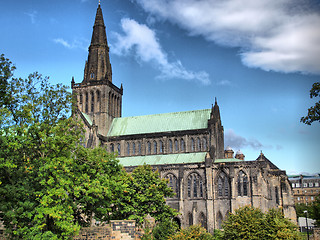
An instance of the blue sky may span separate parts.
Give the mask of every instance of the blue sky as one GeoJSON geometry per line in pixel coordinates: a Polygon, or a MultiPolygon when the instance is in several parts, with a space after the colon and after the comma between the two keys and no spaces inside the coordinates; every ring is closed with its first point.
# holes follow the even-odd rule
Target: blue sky
{"type": "MultiPolygon", "coordinates": [[[[307,114],[307,108],[314,104],[315,100],[309,98],[309,91],[313,83],[319,81],[320,67],[320,1],[306,0],[170,0],[102,0],[101,5],[106,26],[113,74],[113,81],[118,87],[122,83],[124,87],[123,106],[123,116],[130,116],[210,108],[217,96],[225,132],[225,148],[228,144],[236,151],[240,149],[246,156],[246,160],[255,160],[261,151],[274,163],[289,174],[305,172],[312,173],[320,172],[320,123],[314,123],[311,127],[300,123],[300,118],[307,114]]],[[[25,77],[30,73],[37,71],[50,78],[51,82],[69,85],[73,75],[76,82],[81,82],[83,78],[84,63],[87,57],[98,0],[16,0],[0,2],[0,22],[1,28],[0,51],[18,67],[14,75],[25,77]]]]}

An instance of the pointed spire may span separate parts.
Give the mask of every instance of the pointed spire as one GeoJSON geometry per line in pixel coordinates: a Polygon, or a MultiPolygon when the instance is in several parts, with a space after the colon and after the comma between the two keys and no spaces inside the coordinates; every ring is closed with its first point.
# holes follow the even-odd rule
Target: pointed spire
{"type": "Polygon", "coordinates": [[[220,112],[219,107],[217,103],[217,99],[215,96],[215,104],[216,105],[212,106],[211,114],[211,118],[214,119],[218,120],[219,119],[220,121],[220,112]]]}
{"type": "Polygon", "coordinates": [[[109,56],[109,49],[107,41],[106,30],[103,17],[100,1],[96,13],[95,20],[93,28],[91,43],[89,47],[89,51],[88,58],[85,68],[84,80],[85,82],[105,80],[105,79],[112,82],[112,71],[109,56]]]}

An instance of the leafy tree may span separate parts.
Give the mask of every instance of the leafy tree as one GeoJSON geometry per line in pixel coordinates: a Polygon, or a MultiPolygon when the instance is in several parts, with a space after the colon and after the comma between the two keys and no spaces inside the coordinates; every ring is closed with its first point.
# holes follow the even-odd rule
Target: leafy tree
{"type": "Polygon", "coordinates": [[[136,167],[131,174],[125,175],[121,179],[124,190],[119,197],[118,202],[114,206],[114,210],[113,217],[119,219],[127,219],[136,220],[137,223],[141,225],[148,214],[155,219],[156,222],[164,221],[168,219],[172,219],[177,214],[175,210],[166,205],[165,198],[173,196],[173,191],[167,184],[167,180],[161,179],[157,171],[153,172],[152,167],[147,165],[136,167]]]}
{"type": "MultiPolygon", "coordinates": [[[[315,103],[315,105],[309,108],[307,116],[301,118],[300,121],[308,125],[310,125],[315,121],[316,121],[320,122],[320,99],[319,101],[315,103]]],[[[320,89],[320,82],[317,82],[313,84],[311,89],[310,92],[310,98],[317,97],[319,97],[320,89]]]]}
{"type": "Polygon", "coordinates": [[[316,198],[316,199],[312,204],[311,206],[313,214],[312,217],[315,221],[316,219],[316,224],[319,228],[320,224],[320,193],[316,198]]]}
{"type": "Polygon", "coordinates": [[[262,213],[260,209],[248,206],[246,206],[236,210],[235,213],[230,213],[227,220],[223,223],[224,235],[224,239],[300,239],[299,236],[298,227],[292,222],[288,219],[286,219],[280,209],[277,210],[273,209],[269,210],[266,214],[262,213]]]}
{"type": "Polygon", "coordinates": [[[8,81],[12,76],[12,74],[15,68],[9,60],[10,59],[5,58],[3,53],[0,56],[0,107],[4,104],[8,103],[10,99],[10,94],[8,91],[7,87],[8,81]]]}
{"type": "Polygon", "coordinates": [[[168,240],[192,240],[190,239],[199,240],[212,240],[216,239],[214,236],[207,232],[205,228],[204,228],[199,225],[194,225],[185,229],[181,229],[180,231],[173,235],[168,238],[168,240]]]}
{"type": "MultiPolygon", "coordinates": [[[[25,79],[11,77],[7,82],[7,90],[10,94],[10,102],[4,102],[0,112],[0,216],[11,239],[67,239],[76,234],[80,227],[89,225],[94,218],[100,221],[109,221],[111,207],[122,187],[119,180],[124,174],[116,158],[102,149],[86,149],[80,145],[79,139],[82,135],[82,127],[74,118],[70,117],[72,102],[72,95],[67,91],[67,87],[60,84],[56,85],[50,85],[47,79],[35,72],[25,79]]],[[[9,61],[7,64],[1,65],[1,73],[6,72],[6,76],[12,76],[9,61]]]]}

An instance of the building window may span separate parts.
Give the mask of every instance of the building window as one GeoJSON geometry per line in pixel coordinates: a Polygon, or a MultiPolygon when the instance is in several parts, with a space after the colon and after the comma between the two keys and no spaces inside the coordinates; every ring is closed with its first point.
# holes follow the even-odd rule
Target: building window
{"type": "Polygon", "coordinates": [[[110,144],[110,151],[113,152],[114,152],[114,144],[110,144]]]}
{"type": "Polygon", "coordinates": [[[198,186],[197,187],[198,180],[196,176],[195,175],[193,178],[193,197],[195,197],[195,198],[199,196],[197,196],[198,186]]]}
{"type": "Polygon", "coordinates": [[[95,76],[93,72],[90,74],[90,78],[93,79],[94,77],[95,76]]]}
{"type": "Polygon", "coordinates": [[[94,94],[95,93],[91,92],[91,112],[94,112],[94,105],[95,103],[94,98],[94,94]]]}
{"type": "Polygon", "coordinates": [[[179,151],[178,144],[178,140],[176,138],[174,142],[175,144],[175,152],[178,152],[179,151]]]}
{"type": "Polygon", "coordinates": [[[80,104],[84,103],[83,102],[83,98],[82,93],[80,93],[79,98],[80,104]]]}
{"type": "Polygon", "coordinates": [[[313,183],[311,181],[309,184],[309,187],[313,187],[313,183]]]}
{"type": "Polygon", "coordinates": [[[203,197],[203,185],[202,187],[203,182],[199,174],[197,173],[191,173],[188,178],[188,197],[198,198],[199,197],[203,197]]]}
{"type": "Polygon", "coordinates": [[[163,147],[163,143],[160,139],[159,144],[159,152],[162,153],[164,152],[163,149],[164,151],[163,147]]]}
{"type": "Polygon", "coordinates": [[[292,188],[295,188],[295,184],[293,182],[292,184],[292,188]]]}
{"type": "Polygon", "coordinates": [[[297,197],[297,200],[300,201],[300,197],[297,197]]]}
{"type": "Polygon", "coordinates": [[[188,186],[187,192],[188,190],[188,197],[191,197],[191,183],[192,179],[190,178],[188,178],[188,185],[187,188],[188,186]]]}
{"type": "Polygon", "coordinates": [[[319,187],[319,182],[315,182],[315,187],[319,187]]]}
{"type": "Polygon", "coordinates": [[[201,143],[200,138],[197,138],[197,151],[201,151],[201,143]]]}
{"type": "Polygon", "coordinates": [[[172,153],[173,149],[173,146],[172,141],[173,140],[169,139],[169,153],[172,153]]]}
{"type": "Polygon", "coordinates": [[[119,142],[117,145],[117,149],[119,156],[121,153],[121,146],[119,142]]]}
{"type": "Polygon", "coordinates": [[[185,151],[185,143],[183,139],[181,139],[180,142],[180,146],[181,152],[184,151],[185,151]]]}
{"type": "Polygon", "coordinates": [[[221,197],[229,197],[230,190],[229,181],[227,175],[223,172],[221,172],[218,178],[218,196],[221,197]]]}
{"type": "Polygon", "coordinates": [[[200,193],[200,197],[203,197],[203,190],[202,181],[200,178],[199,183],[200,193]]]}
{"type": "Polygon", "coordinates": [[[154,147],[153,151],[154,149],[154,154],[157,154],[157,142],[155,141],[153,143],[154,147]]]}
{"type": "Polygon", "coordinates": [[[127,155],[130,156],[130,143],[128,141],[127,146],[127,155]]]}
{"type": "Polygon", "coordinates": [[[314,197],[312,195],[311,198],[312,202],[314,199],[314,197]]]}
{"type": "Polygon", "coordinates": [[[203,139],[203,150],[206,151],[207,151],[207,140],[205,136],[203,139]]]}
{"type": "Polygon", "coordinates": [[[248,179],[246,174],[242,171],[240,171],[238,177],[238,196],[248,196],[248,179]]]}
{"type": "Polygon", "coordinates": [[[193,224],[193,217],[192,213],[189,213],[188,216],[188,222],[189,226],[192,226],[193,224]]]}
{"type": "Polygon", "coordinates": [[[165,178],[169,180],[168,186],[172,189],[175,194],[174,198],[178,198],[179,196],[179,186],[177,177],[174,174],[170,173],[166,175],[165,178]]]}
{"type": "Polygon", "coordinates": [[[296,187],[300,187],[300,183],[296,183],[296,187]]]}
{"type": "Polygon", "coordinates": [[[205,216],[203,212],[200,213],[199,221],[200,225],[204,228],[206,228],[206,220],[205,216]]]}
{"type": "Polygon", "coordinates": [[[308,184],[307,183],[303,183],[303,187],[308,187],[308,184]]]}
{"type": "Polygon", "coordinates": [[[97,100],[99,103],[100,99],[100,91],[98,89],[97,94],[97,100]]]}
{"type": "Polygon", "coordinates": [[[89,95],[88,97],[88,92],[86,92],[85,95],[86,100],[85,105],[85,112],[88,113],[88,103],[89,99],[88,101],[89,95]]]}
{"type": "Polygon", "coordinates": [[[195,147],[194,140],[195,139],[191,138],[191,150],[192,152],[195,151],[195,147]]]}
{"type": "Polygon", "coordinates": [[[132,146],[132,153],[134,156],[136,152],[135,151],[135,143],[133,141],[132,146]]]}
{"type": "Polygon", "coordinates": [[[151,144],[148,140],[147,145],[147,153],[150,154],[151,154],[151,144]]]}
{"type": "Polygon", "coordinates": [[[275,187],[275,194],[276,204],[279,204],[279,194],[278,187],[275,187]]]}
{"type": "Polygon", "coordinates": [[[138,142],[138,152],[140,156],[142,153],[142,147],[141,142],[138,142]]]}

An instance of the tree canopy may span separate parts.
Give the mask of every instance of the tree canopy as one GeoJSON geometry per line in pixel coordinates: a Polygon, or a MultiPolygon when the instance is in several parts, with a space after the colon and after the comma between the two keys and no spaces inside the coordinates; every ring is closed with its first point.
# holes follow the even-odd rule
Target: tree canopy
{"type": "MultiPolygon", "coordinates": [[[[300,121],[308,125],[310,125],[314,122],[316,121],[320,122],[320,99],[319,101],[315,103],[315,105],[309,108],[307,116],[301,118],[300,121]]],[[[310,92],[310,98],[319,97],[320,91],[320,82],[317,82],[313,84],[311,89],[310,92]]]]}

